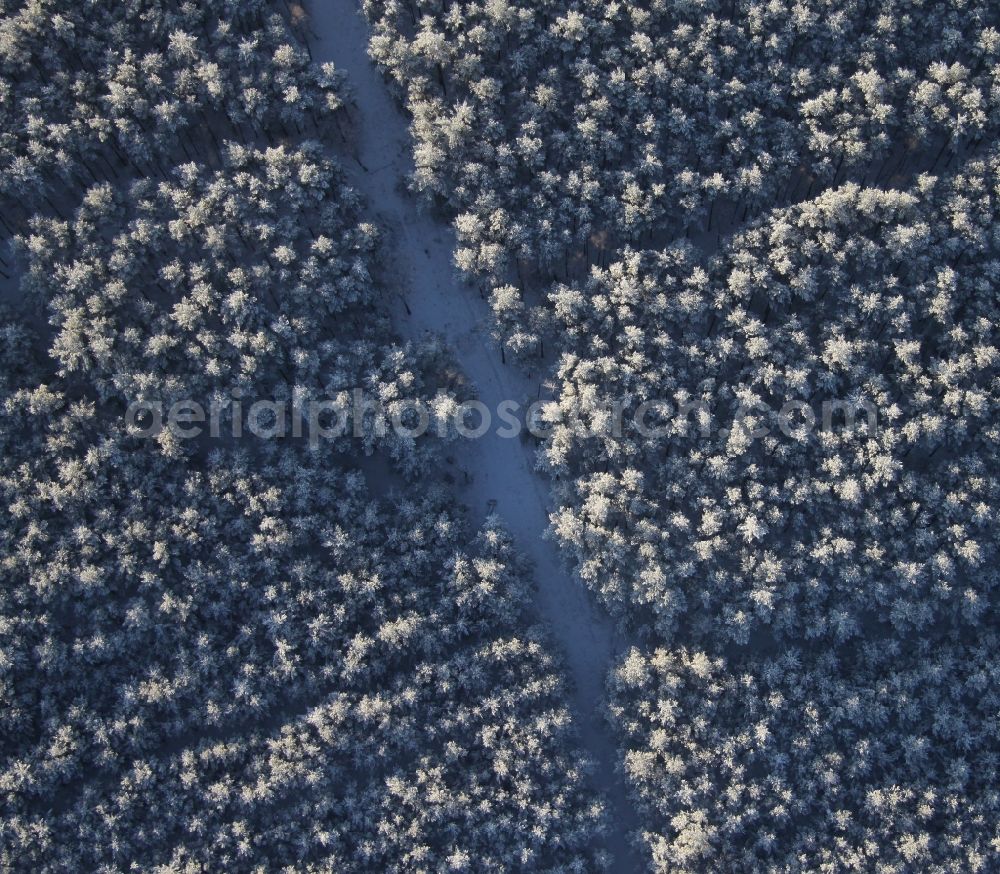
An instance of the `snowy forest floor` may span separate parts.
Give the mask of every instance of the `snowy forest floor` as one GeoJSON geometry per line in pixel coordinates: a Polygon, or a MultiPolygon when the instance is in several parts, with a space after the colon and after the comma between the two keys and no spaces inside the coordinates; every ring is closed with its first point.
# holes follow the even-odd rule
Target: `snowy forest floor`
{"type": "MultiPolygon", "coordinates": [[[[458,278],[452,261],[455,243],[451,228],[421,210],[405,188],[412,165],[408,122],[367,54],[369,30],[354,0],[318,0],[311,4],[312,52],[317,63],[331,61],[346,74],[360,114],[352,145],[359,160],[344,162],[352,184],[367,200],[368,219],[380,228],[387,303],[396,332],[404,339],[420,341],[430,333],[442,338],[482,402],[493,412],[501,401],[511,399],[525,406],[539,395],[539,381],[514,364],[503,364],[497,344],[490,338],[490,311],[487,302],[458,278]]],[[[521,439],[497,437],[497,421],[479,440],[459,440],[452,452],[457,466],[470,475],[468,483],[460,471],[455,479],[455,490],[470,510],[472,521],[478,525],[493,507],[535,569],[537,610],[564,652],[573,684],[572,705],[585,751],[595,764],[594,783],[609,807],[609,830],[603,845],[615,857],[614,871],[637,872],[644,869],[627,837],[640,827],[626,795],[624,779],[614,766],[620,757],[604,715],[604,679],[625,643],[610,617],[594,604],[585,587],[564,568],[554,543],[544,537],[548,525],[549,489],[534,468],[534,445],[521,439]]]]}

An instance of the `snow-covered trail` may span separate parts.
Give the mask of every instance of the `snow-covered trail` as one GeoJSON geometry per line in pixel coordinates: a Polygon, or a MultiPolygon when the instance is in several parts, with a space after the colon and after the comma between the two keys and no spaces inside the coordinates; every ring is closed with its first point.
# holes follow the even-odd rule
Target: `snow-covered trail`
{"type": "MultiPolygon", "coordinates": [[[[484,404],[493,411],[502,400],[534,401],[538,387],[512,365],[504,365],[489,335],[490,307],[456,277],[452,259],[455,241],[450,228],[420,211],[403,186],[412,165],[407,122],[367,54],[369,31],[355,0],[313,0],[310,6],[314,58],[319,62],[331,61],[348,75],[361,115],[355,146],[367,170],[355,163],[347,168],[353,184],[367,199],[370,219],[382,229],[387,282],[394,282],[401,297],[388,300],[396,331],[405,338],[416,340],[431,332],[443,337],[484,404]]],[[[626,834],[637,830],[639,824],[626,797],[624,781],[614,768],[618,753],[603,716],[604,678],[622,644],[609,617],[593,604],[588,593],[563,567],[554,543],[542,538],[548,524],[549,500],[547,487],[533,468],[533,447],[520,439],[497,437],[496,424],[479,440],[459,440],[454,453],[457,463],[472,476],[469,484],[457,483],[461,496],[479,522],[492,502],[522,552],[533,562],[537,587],[536,606],[565,653],[575,686],[572,704],[585,749],[597,766],[593,781],[610,806],[610,830],[603,844],[616,858],[615,871],[638,872],[644,869],[626,834]]]]}

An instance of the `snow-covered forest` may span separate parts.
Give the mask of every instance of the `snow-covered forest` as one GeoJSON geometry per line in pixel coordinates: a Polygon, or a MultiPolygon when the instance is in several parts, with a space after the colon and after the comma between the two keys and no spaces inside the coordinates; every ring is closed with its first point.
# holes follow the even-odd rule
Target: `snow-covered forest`
{"type": "Polygon", "coordinates": [[[678,0],[671,2],[380,0],[0,0],[0,869],[13,871],[984,872],[1000,869],[1000,671],[997,660],[1000,479],[1000,7],[989,0],[678,0]],[[541,403],[536,438],[468,440],[453,426],[414,436],[355,409],[336,436],[242,434],[245,405],[266,400],[272,420],[311,397],[345,404],[360,389],[407,426],[421,404],[439,421],[465,401],[541,403]],[[148,433],[130,410],[195,400],[213,406],[222,434],[148,433]]]}
{"type": "Polygon", "coordinates": [[[0,867],[9,871],[242,870],[593,870],[602,866],[603,805],[586,780],[589,767],[568,708],[561,658],[530,606],[530,572],[497,518],[476,529],[441,482],[414,479],[444,464],[442,440],[408,441],[372,428],[311,448],[302,441],[178,440],[169,429],[149,440],[128,427],[124,408],[131,400],[218,397],[226,418],[240,395],[281,399],[311,392],[334,396],[359,386],[386,400],[468,393],[440,342],[404,343],[392,333],[373,275],[380,248],[379,230],[362,219],[359,194],[347,185],[337,147],[347,139],[349,88],[332,66],[314,64],[302,39],[302,14],[259,3],[42,3],[4,4],[2,23],[5,269],[12,282],[3,317],[2,388],[0,711],[0,867]],[[367,455],[386,469],[373,488],[362,467],[367,455]],[[376,489],[394,470],[399,490],[380,496],[376,489]]]}

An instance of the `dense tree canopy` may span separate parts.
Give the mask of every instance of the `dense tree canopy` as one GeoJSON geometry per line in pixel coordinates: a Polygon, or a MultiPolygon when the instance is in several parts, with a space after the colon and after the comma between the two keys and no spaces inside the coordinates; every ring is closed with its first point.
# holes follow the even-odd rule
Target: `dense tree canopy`
{"type": "MultiPolygon", "coordinates": [[[[675,2],[362,0],[371,28],[370,52],[411,117],[414,194],[455,227],[454,267],[490,302],[501,367],[531,356],[544,366],[538,469],[552,481],[551,536],[631,644],[608,672],[606,710],[642,827],[636,841],[654,871],[989,871],[1000,867],[997,666],[1000,344],[996,326],[1000,277],[1000,7],[988,0],[679,0],[675,2]]],[[[353,409],[335,438],[244,438],[235,426],[246,403],[348,402],[358,389],[400,420],[415,401],[446,411],[474,394],[441,341],[402,342],[386,317],[378,230],[348,169],[350,88],[339,68],[312,60],[306,11],[293,0],[0,0],[0,868],[14,870],[596,871],[610,862],[599,846],[607,815],[570,712],[562,661],[532,612],[530,570],[497,517],[474,528],[445,486],[447,428],[410,438],[353,409]],[[217,404],[223,436],[185,440],[169,429],[148,437],[126,414],[133,402],[217,404]]]]}
{"type": "Polygon", "coordinates": [[[67,197],[95,183],[165,175],[165,159],[211,160],[222,136],[247,141],[266,138],[269,143],[307,131],[327,131],[344,100],[342,75],[330,65],[313,65],[304,47],[294,40],[284,21],[265,0],[190,2],[61,2],[57,0],[5,0],[0,6],[0,190],[6,224],[29,217],[34,210],[59,214],[67,197]]]}
{"type": "MultiPolygon", "coordinates": [[[[371,53],[394,78],[413,117],[415,188],[447,204],[461,243],[455,259],[463,270],[501,284],[516,271],[523,283],[535,274],[577,275],[591,264],[604,265],[619,247],[667,243],[686,231],[725,230],[774,205],[797,201],[845,181],[883,185],[973,154],[996,136],[998,123],[1000,14],[989,2],[752,2],[745,0],[628,3],[568,0],[441,3],[436,0],[366,0],[364,7],[374,27],[371,53]]],[[[505,338],[533,332],[522,319],[516,329],[501,329],[505,338]]]]}
{"type": "Polygon", "coordinates": [[[450,215],[458,237],[457,266],[488,289],[499,342],[520,357],[555,350],[541,462],[553,480],[552,529],[584,580],[641,644],[611,676],[612,713],[645,826],[644,845],[654,868],[661,871],[988,870],[997,864],[995,681],[991,659],[997,603],[998,400],[998,67],[1000,24],[996,5],[983,2],[637,2],[450,3],[367,0],[373,51],[412,116],[415,170],[410,185],[450,215]]]}
{"type": "Polygon", "coordinates": [[[0,206],[22,277],[14,312],[0,311],[0,821],[0,868],[27,871],[223,870],[597,870],[605,863],[597,844],[604,817],[570,718],[562,666],[531,612],[529,572],[497,518],[471,532],[460,507],[441,488],[440,439],[413,440],[358,420],[333,441],[239,439],[230,427],[239,401],[342,400],[358,388],[394,414],[407,402],[469,395],[440,343],[403,344],[390,331],[378,282],[378,236],[334,154],[346,92],[339,71],[312,63],[283,16],[266,3],[45,3],[0,3],[0,167],[0,206]],[[126,408],[136,401],[220,403],[223,437],[185,442],[167,429],[149,438],[127,423],[126,408]],[[378,498],[358,466],[362,454],[423,482],[378,498]]]}
{"type": "Polygon", "coordinates": [[[990,632],[971,644],[958,642],[882,645],[871,641],[849,654],[819,656],[793,648],[779,655],[732,662],[695,650],[632,651],[616,669],[612,712],[624,735],[625,765],[650,828],[644,836],[654,871],[682,872],[710,870],[757,871],[990,871],[998,864],[997,828],[1000,806],[996,785],[998,747],[996,637],[990,632]]]}
{"type": "Polygon", "coordinates": [[[845,186],[751,224],[706,262],[686,243],[661,251],[631,251],[583,284],[557,285],[550,299],[564,334],[556,394],[545,415],[553,428],[542,458],[558,479],[554,533],[576,557],[581,577],[656,650],[631,656],[618,666],[613,716],[626,746],[625,762],[647,824],[646,842],[656,870],[988,870],[997,863],[995,837],[1000,809],[993,784],[997,748],[994,663],[997,604],[998,404],[997,301],[999,160],[991,155],[944,179],[924,176],[907,192],[845,186]],[[653,402],[643,422],[626,415],[618,433],[607,416],[612,401],[633,410],[653,402]],[[826,402],[869,403],[852,421],[839,404],[824,423],[826,402]]]}
{"type": "Polygon", "coordinates": [[[659,253],[632,252],[581,287],[559,286],[551,296],[567,349],[556,369],[561,384],[547,415],[556,427],[543,455],[565,485],[555,532],[578,553],[582,574],[619,608],[644,604],[663,633],[677,627],[741,641],[760,623],[787,638],[820,637],[841,641],[870,632],[871,621],[918,633],[946,621],[976,621],[994,604],[996,539],[990,509],[997,502],[997,338],[993,278],[1000,263],[996,237],[998,160],[972,163],[948,182],[925,178],[907,193],[846,186],[800,206],[776,212],[739,234],[704,267],[684,245],[659,253]],[[603,427],[581,437],[576,419],[598,422],[609,401],[673,403],[664,430],[643,437],[633,416],[620,437],[603,427]],[[823,424],[823,402],[870,402],[874,422],[859,408],[853,425],[841,413],[823,424]],[[689,414],[680,413],[684,401],[699,405],[689,414]],[[791,401],[807,410],[784,410],[791,401]]]}
{"type": "Polygon", "coordinates": [[[307,861],[338,870],[411,870],[416,863],[435,868],[459,858],[494,871],[522,863],[543,871],[575,860],[587,871],[597,864],[590,849],[602,812],[584,786],[585,765],[576,754],[560,673],[544,639],[526,625],[524,572],[504,531],[492,522],[470,543],[453,507],[443,495],[399,501],[390,509],[366,495],[362,478],[307,453],[279,450],[266,463],[219,452],[203,470],[170,463],[127,438],[92,440],[87,413],[42,389],[8,398],[8,411],[36,428],[44,411],[53,423],[33,447],[36,462],[5,460],[0,486],[10,513],[3,522],[2,681],[2,861],[16,870],[154,868],[159,865],[274,867],[307,861]]]}

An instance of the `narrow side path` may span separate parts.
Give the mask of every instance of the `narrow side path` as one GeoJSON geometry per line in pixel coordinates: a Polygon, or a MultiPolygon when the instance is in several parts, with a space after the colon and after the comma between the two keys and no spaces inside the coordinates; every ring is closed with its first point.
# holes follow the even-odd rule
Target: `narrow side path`
{"type": "MultiPolygon", "coordinates": [[[[367,54],[369,31],[355,0],[314,0],[309,11],[314,39],[311,45],[316,62],[330,61],[347,73],[362,116],[355,144],[362,162],[345,165],[354,187],[365,196],[370,220],[382,230],[386,277],[403,299],[390,307],[396,332],[405,339],[421,340],[430,332],[443,337],[484,404],[492,411],[505,399],[525,405],[536,397],[538,387],[514,367],[503,365],[489,334],[489,305],[457,278],[452,259],[456,243],[450,228],[420,211],[404,187],[412,165],[407,121],[367,54]]],[[[533,563],[537,587],[536,607],[565,653],[574,686],[571,703],[585,750],[596,766],[593,782],[608,804],[610,829],[603,846],[615,857],[614,871],[636,874],[646,869],[626,837],[640,826],[626,795],[625,782],[615,769],[619,754],[603,715],[604,677],[624,645],[609,617],[593,603],[587,590],[563,568],[555,544],[544,538],[550,507],[548,489],[533,467],[533,446],[518,439],[496,437],[498,422],[479,440],[458,440],[454,454],[460,466],[470,473],[472,482],[458,485],[459,495],[479,522],[493,505],[520,549],[533,563]]]]}

